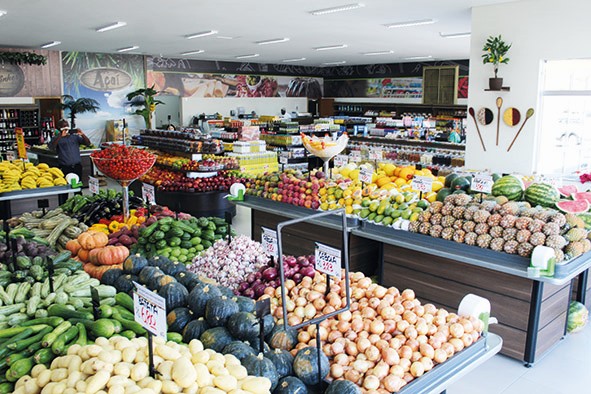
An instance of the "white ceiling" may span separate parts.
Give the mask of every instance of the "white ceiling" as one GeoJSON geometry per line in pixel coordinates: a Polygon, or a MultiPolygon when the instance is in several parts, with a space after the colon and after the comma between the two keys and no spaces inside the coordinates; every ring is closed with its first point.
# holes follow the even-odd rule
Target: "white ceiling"
{"type": "Polygon", "coordinates": [[[100,0],[0,0],[0,9],[7,12],[0,20],[0,46],[38,48],[43,44],[54,40],[63,42],[51,50],[113,53],[119,48],[139,45],[139,49],[130,53],[180,58],[182,52],[203,49],[204,53],[186,57],[191,59],[238,61],[235,56],[256,53],[261,55],[248,61],[266,63],[280,63],[285,59],[305,57],[307,60],[291,64],[318,66],[323,63],[345,61],[349,64],[362,64],[402,62],[408,57],[431,55],[434,61],[469,58],[470,38],[444,39],[439,34],[470,32],[471,7],[504,2],[509,0],[358,0],[366,6],[359,9],[318,16],[312,15],[308,11],[354,3],[357,0],[239,0],[100,0]],[[437,20],[435,24],[411,27],[387,29],[384,24],[432,18],[437,20]],[[95,29],[118,21],[128,22],[126,27],[98,34],[95,29]],[[208,30],[217,30],[219,34],[188,40],[184,36],[208,30]],[[258,46],[255,41],[279,38],[289,37],[289,42],[258,46]],[[346,44],[347,48],[327,51],[314,51],[314,47],[335,45],[346,44]],[[390,50],[395,53],[381,56],[365,56],[361,53],[390,50]],[[229,41],[218,37],[234,37],[229,41]]]}

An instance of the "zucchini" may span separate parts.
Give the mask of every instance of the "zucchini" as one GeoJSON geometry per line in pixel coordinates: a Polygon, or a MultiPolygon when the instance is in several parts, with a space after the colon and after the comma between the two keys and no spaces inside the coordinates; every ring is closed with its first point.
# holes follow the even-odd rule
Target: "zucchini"
{"type": "Polygon", "coordinates": [[[111,306],[105,305],[100,305],[99,308],[99,316],[103,318],[110,318],[113,314],[113,309],[111,306]]]}
{"type": "Polygon", "coordinates": [[[131,340],[132,339],[136,337],[136,335],[133,331],[129,330],[125,330],[121,332],[120,331],[119,335],[131,340]]]}
{"type": "Polygon", "coordinates": [[[12,354],[7,357],[6,358],[6,362],[8,366],[10,366],[16,362],[17,360],[22,359],[27,357],[26,352],[22,351],[24,352],[14,353],[12,354]]]}
{"type": "Polygon", "coordinates": [[[56,316],[61,317],[65,319],[76,318],[76,319],[91,320],[93,317],[92,313],[88,311],[81,311],[71,310],[65,306],[56,304],[52,304],[54,305],[49,306],[48,311],[49,316],[56,316]]]}
{"type": "Polygon", "coordinates": [[[0,384],[0,394],[8,394],[13,392],[14,390],[14,384],[10,382],[5,382],[0,384]]]}
{"type": "Polygon", "coordinates": [[[20,304],[8,305],[0,307],[0,316],[9,316],[16,313],[19,313],[21,309],[26,307],[25,303],[18,303],[20,304]]]}
{"type": "MultiPolygon", "coordinates": [[[[106,285],[96,285],[95,289],[98,291],[99,296],[101,299],[106,298],[113,297],[117,294],[117,290],[114,287],[106,285]]],[[[71,297],[91,297],[90,286],[84,286],[86,287],[81,287],[77,290],[70,292],[71,297]]],[[[97,282],[92,282],[95,284],[97,282]]]]}
{"type": "Polygon", "coordinates": [[[49,325],[53,327],[55,327],[62,323],[64,319],[60,317],[47,317],[43,318],[39,318],[31,320],[28,321],[21,324],[21,326],[25,327],[43,324],[49,325]]]}
{"type": "Polygon", "coordinates": [[[71,326],[54,341],[51,347],[52,352],[56,355],[63,355],[66,350],[66,344],[74,340],[77,336],[79,332],[77,326],[71,326]]]}
{"type": "Polygon", "coordinates": [[[34,316],[38,306],[39,306],[41,302],[41,298],[39,296],[35,295],[30,297],[28,303],[27,301],[26,314],[29,316],[34,316]]]}
{"type": "Polygon", "coordinates": [[[182,335],[178,333],[172,332],[168,332],[167,335],[167,339],[168,341],[172,341],[180,344],[182,341],[182,335]]]}
{"type": "Polygon", "coordinates": [[[29,328],[24,328],[21,332],[15,335],[11,338],[6,341],[0,349],[0,359],[4,359],[10,352],[11,354],[10,348],[9,350],[8,345],[14,342],[28,338],[34,332],[32,328],[28,327],[29,328]]]}
{"type": "Polygon", "coordinates": [[[71,257],[71,252],[69,251],[65,251],[53,257],[52,261],[54,266],[57,264],[64,262],[70,259],[71,257]]]}
{"type": "Polygon", "coordinates": [[[58,336],[65,332],[67,330],[72,326],[71,322],[66,320],[59,325],[55,328],[54,328],[52,332],[45,334],[43,338],[42,339],[42,346],[45,347],[49,347],[57,340],[58,336]]]}
{"type": "Polygon", "coordinates": [[[33,357],[30,357],[21,359],[16,361],[9,369],[6,373],[7,380],[11,382],[15,382],[22,377],[30,373],[31,370],[35,364],[33,357]]]}
{"type": "Polygon", "coordinates": [[[28,317],[26,313],[17,313],[10,315],[8,319],[7,320],[8,325],[13,326],[17,326],[28,320],[28,317]]]}
{"type": "Polygon", "coordinates": [[[73,297],[68,300],[68,304],[73,306],[76,309],[81,309],[85,307],[85,305],[81,298],[73,298],[73,297]]]}
{"type": "Polygon", "coordinates": [[[105,318],[101,318],[95,321],[91,319],[70,319],[69,321],[73,324],[82,323],[85,327],[87,331],[87,336],[89,332],[94,338],[101,337],[109,338],[112,336],[121,332],[122,331],[122,327],[121,323],[116,320],[112,319],[105,318]]]}
{"type": "Polygon", "coordinates": [[[125,330],[131,330],[136,334],[140,335],[144,335],[146,334],[146,330],[139,323],[134,320],[129,320],[122,317],[116,309],[113,314],[113,318],[118,321],[125,330]]]}
{"type": "Polygon", "coordinates": [[[67,304],[69,298],[68,297],[67,293],[63,291],[59,291],[61,292],[56,293],[55,304],[58,304],[63,305],[67,304]]]}
{"type": "Polygon", "coordinates": [[[120,292],[115,295],[115,300],[117,304],[123,307],[129,311],[133,313],[134,311],[134,302],[132,297],[126,293],[124,293],[120,292]]]}
{"type": "Polygon", "coordinates": [[[128,320],[134,320],[135,318],[134,314],[123,307],[119,305],[116,305],[114,308],[122,317],[128,320]]]}
{"type": "Polygon", "coordinates": [[[11,283],[6,287],[6,291],[7,297],[3,302],[7,305],[11,305],[15,303],[14,301],[16,296],[19,285],[15,283],[11,283]]]}
{"type": "Polygon", "coordinates": [[[23,282],[18,286],[16,294],[14,299],[14,303],[21,303],[26,301],[29,295],[29,292],[31,288],[31,284],[27,282],[23,282]]]}
{"type": "Polygon", "coordinates": [[[29,356],[33,355],[39,350],[43,348],[41,342],[37,342],[29,346],[26,350],[27,356],[29,356]]]}
{"type": "Polygon", "coordinates": [[[35,313],[35,318],[43,318],[48,317],[48,313],[46,309],[38,309],[35,313]]]}
{"type": "Polygon", "coordinates": [[[47,348],[44,348],[39,350],[35,353],[33,357],[36,363],[39,364],[47,364],[51,362],[55,357],[55,356],[51,349],[47,348]]]}
{"type": "Polygon", "coordinates": [[[87,333],[86,328],[84,324],[80,322],[76,323],[76,325],[78,329],[78,338],[75,344],[79,344],[81,346],[85,346],[87,342],[87,333]]]}
{"type": "Polygon", "coordinates": [[[105,298],[100,301],[100,305],[107,305],[112,307],[116,305],[116,302],[114,298],[112,297],[107,297],[109,298],[105,298]]]}
{"type": "Polygon", "coordinates": [[[53,327],[48,326],[36,334],[26,339],[21,340],[5,345],[10,349],[16,351],[21,351],[32,345],[41,341],[46,335],[54,330],[53,327]]]}
{"type": "Polygon", "coordinates": [[[54,303],[55,299],[57,296],[57,294],[53,292],[45,296],[44,304],[47,306],[48,306],[54,303]]]}

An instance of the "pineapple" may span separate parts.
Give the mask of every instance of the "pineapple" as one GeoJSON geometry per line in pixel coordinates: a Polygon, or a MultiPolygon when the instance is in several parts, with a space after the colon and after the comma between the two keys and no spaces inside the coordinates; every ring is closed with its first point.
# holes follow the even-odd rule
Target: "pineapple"
{"type": "Polygon", "coordinates": [[[444,216],[442,219],[441,224],[444,228],[452,227],[456,219],[453,216],[449,215],[448,216],[444,216]]]}
{"type": "Polygon", "coordinates": [[[507,241],[504,246],[504,251],[509,254],[516,254],[519,246],[519,244],[518,242],[514,240],[509,240],[511,241],[507,241]]]}
{"type": "Polygon", "coordinates": [[[544,245],[546,238],[545,234],[540,232],[536,232],[538,233],[534,233],[530,236],[529,243],[530,243],[534,246],[544,245]]]}
{"type": "Polygon", "coordinates": [[[530,257],[534,247],[530,243],[526,242],[524,243],[520,243],[518,247],[517,248],[517,254],[518,254],[523,257],[530,257]]]}
{"type": "Polygon", "coordinates": [[[550,211],[546,209],[542,209],[537,212],[536,213],[533,217],[534,217],[534,219],[540,220],[545,223],[550,219],[551,215],[551,211],[550,211]]]}
{"type": "Polygon", "coordinates": [[[498,205],[496,202],[497,201],[483,201],[480,205],[481,209],[485,210],[490,213],[491,212],[493,212],[498,205]]]}
{"type": "Polygon", "coordinates": [[[472,246],[476,244],[476,241],[478,236],[476,233],[472,232],[467,232],[465,236],[464,242],[468,245],[472,245],[472,246]]]}
{"type": "Polygon", "coordinates": [[[481,247],[482,248],[488,248],[492,239],[492,237],[488,234],[480,234],[482,235],[478,235],[476,242],[477,246],[481,247]]]}
{"type": "Polygon", "coordinates": [[[564,236],[564,237],[567,241],[574,242],[580,241],[587,237],[587,231],[583,229],[577,228],[571,228],[564,236]]]}
{"type": "Polygon", "coordinates": [[[557,212],[551,216],[550,221],[556,223],[559,227],[563,227],[566,223],[566,218],[564,214],[557,212]]]}
{"type": "Polygon", "coordinates": [[[424,222],[419,225],[418,230],[419,233],[426,235],[430,233],[431,224],[428,222],[424,222]]]}
{"type": "Polygon", "coordinates": [[[516,228],[507,228],[503,230],[503,239],[506,241],[516,240],[516,235],[518,231],[516,228]]]}
{"type": "Polygon", "coordinates": [[[565,215],[565,217],[567,224],[572,228],[577,228],[584,229],[585,227],[585,223],[581,218],[574,214],[570,213],[569,213],[565,215]]]}
{"type": "Polygon", "coordinates": [[[462,229],[468,233],[473,232],[475,228],[476,224],[475,222],[471,221],[467,221],[463,223],[462,229]]]}
{"type": "Polygon", "coordinates": [[[504,228],[510,228],[514,227],[517,217],[509,214],[510,215],[506,215],[501,219],[500,226],[502,226],[504,228]]]}
{"type": "Polygon", "coordinates": [[[453,216],[457,219],[462,219],[464,215],[465,209],[465,207],[463,206],[458,206],[454,208],[452,212],[452,216],[453,216]]]}
{"type": "Polygon", "coordinates": [[[441,213],[440,212],[443,206],[443,203],[439,201],[435,201],[431,203],[429,207],[429,212],[431,212],[433,214],[441,213]]]}
{"type": "Polygon", "coordinates": [[[457,194],[455,200],[455,204],[459,206],[465,206],[469,204],[472,200],[472,198],[470,195],[466,194],[457,194]]]}
{"type": "Polygon", "coordinates": [[[409,223],[408,231],[415,233],[417,233],[419,229],[420,223],[421,222],[415,221],[409,223]]]}
{"type": "Polygon", "coordinates": [[[433,225],[432,225],[430,229],[430,234],[431,236],[436,238],[440,238],[442,234],[443,228],[441,225],[437,224],[433,225]]]}
{"type": "Polygon", "coordinates": [[[463,230],[459,229],[457,230],[456,230],[453,236],[453,240],[458,243],[464,243],[466,234],[467,233],[463,230]]]}
{"type": "Polygon", "coordinates": [[[487,223],[490,227],[497,226],[499,225],[502,218],[502,217],[499,213],[495,213],[491,215],[490,215],[487,221],[487,223]]]}
{"type": "Polygon", "coordinates": [[[467,207],[464,213],[464,219],[469,220],[473,220],[473,218],[474,214],[480,209],[476,206],[472,205],[472,206],[467,207]]]}
{"type": "Polygon", "coordinates": [[[488,211],[481,209],[474,213],[473,220],[477,223],[487,224],[486,223],[487,221],[490,215],[490,214],[488,211]]]}
{"type": "Polygon", "coordinates": [[[475,227],[474,232],[475,232],[479,235],[487,234],[489,231],[489,226],[485,223],[478,223],[475,227]]]}
{"type": "Polygon", "coordinates": [[[446,196],[444,200],[444,204],[447,204],[456,205],[455,201],[456,201],[457,194],[451,194],[447,196],[446,196]]]}
{"type": "Polygon", "coordinates": [[[429,222],[432,215],[429,211],[425,210],[419,214],[418,221],[423,222],[429,222]]]}
{"type": "Polygon", "coordinates": [[[534,218],[534,216],[538,213],[538,209],[534,208],[528,208],[522,207],[520,210],[520,216],[526,217],[529,218],[534,218]]]}
{"type": "Polygon", "coordinates": [[[542,232],[544,227],[545,223],[543,220],[537,219],[533,219],[535,220],[531,221],[527,228],[529,231],[533,233],[538,232],[542,232]]]}
{"type": "Polygon", "coordinates": [[[505,245],[505,240],[502,238],[494,238],[490,243],[490,249],[494,250],[495,251],[503,251],[504,243],[505,245]]]}
{"type": "Polygon", "coordinates": [[[463,220],[459,219],[458,219],[454,222],[453,226],[454,230],[462,230],[464,222],[463,220]]]}
{"type": "Polygon", "coordinates": [[[523,229],[516,232],[515,239],[516,240],[521,244],[526,243],[528,242],[530,238],[532,233],[529,230],[523,229]]]}
{"type": "Polygon", "coordinates": [[[559,235],[550,235],[546,237],[545,245],[547,246],[556,249],[563,249],[568,243],[568,241],[563,237],[559,235]]]}
{"type": "Polygon", "coordinates": [[[557,223],[553,222],[549,222],[544,225],[543,229],[543,233],[548,236],[555,235],[559,235],[560,233],[560,227],[557,223]]]}
{"type": "Polygon", "coordinates": [[[498,226],[494,226],[489,229],[489,234],[494,238],[502,238],[504,229],[501,226],[497,225],[498,226]]]}
{"type": "Polygon", "coordinates": [[[584,246],[582,242],[572,242],[567,245],[565,249],[565,253],[572,259],[577,257],[584,253],[584,246]]]}
{"type": "Polygon", "coordinates": [[[529,217],[518,217],[515,221],[515,222],[514,226],[519,230],[523,230],[528,229],[528,227],[533,221],[533,219],[529,217]]]}
{"type": "Polygon", "coordinates": [[[507,215],[517,215],[519,211],[519,205],[517,202],[511,201],[502,205],[502,208],[500,213],[504,216],[507,215]]]}
{"type": "Polygon", "coordinates": [[[445,239],[446,240],[450,240],[453,238],[455,231],[452,227],[446,227],[448,228],[444,228],[441,234],[441,238],[445,239]]]}
{"type": "Polygon", "coordinates": [[[565,260],[565,255],[562,249],[557,249],[555,248],[554,250],[556,258],[556,262],[561,262],[565,260]]]}
{"type": "Polygon", "coordinates": [[[450,203],[446,203],[442,208],[441,210],[441,214],[445,216],[450,215],[452,215],[453,211],[455,207],[454,205],[450,203]]]}
{"type": "Polygon", "coordinates": [[[581,241],[583,245],[583,252],[585,253],[591,251],[591,241],[589,239],[585,239],[581,241]]]}
{"type": "Polygon", "coordinates": [[[435,213],[434,215],[433,213],[430,219],[430,223],[433,225],[440,225],[443,217],[440,213],[435,213]]]}

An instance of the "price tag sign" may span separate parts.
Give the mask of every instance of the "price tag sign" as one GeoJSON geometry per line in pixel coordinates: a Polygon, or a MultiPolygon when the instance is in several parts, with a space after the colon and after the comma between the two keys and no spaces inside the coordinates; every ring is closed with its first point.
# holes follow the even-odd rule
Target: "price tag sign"
{"type": "Polygon", "coordinates": [[[143,200],[147,202],[149,205],[153,205],[156,203],[155,200],[155,189],[153,185],[145,184],[147,183],[142,183],[142,196],[143,200]]]}
{"type": "Polygon", "coordinates": [[[7,151],[6,153],[6,157],[8,161],[12,161],[16,160],[16,153],[13,151],[7,151]]]}
{"type": "Polygon", "coordinates": [[[261,242],[263,246],[264,250],[267,255],[272,256],[277,259],[278,257],[278,248],[277,235],[276,231],[269,229],[270,228],[261,227],[262,231],[261,238],[261,242]]]}
{"type": "Polygon", "coordinates": [[[471,190],[475,192],[490,194],[492,191],[492,187],[494,183],[492,176],[484,174],[478,174],[473,177],[471,184],[471,190]]]}
{"type": "Polygon", "coordinates": [[[334,157],[334,166],[336,167],[340,167],[344,166],[348,164],[348,156],[346,155],[338,155],[334,157]]]}
{"type": "Polygon", "coordinates": [[[361,153],[358,151],[353,151],[350,156],[350,160],[354,162],[360,162],[361,160],[361,153]]]}
{"type": "Polygon", "coordinates": [[[432,191],[432,179],[428,177],[419,176],[415,176],[412,180],[412,188],[420,192],[427,193],[432,191]]]}
{"type": "Polygon", "coordinates": [[[167,336],[167,329],[166,310],[165,299],[149,290],[136,282],[133,282],[136,287],[136,290],[133,295],[134,301],[134,314],[135,320],[143,326],[149,332],[166,340],[167,336]]]}
{"type": "Polygon", "coordinates": [[[281,153],[279,156],[279,163],[282,164],[288,164],[288,155],[285,153],[281,153]]]}
{"type": "Polygon", "coordinates": [[[340,279],[341,277],[341,250],[320,243],[316,243],[315,252],[315,269],[320,272],[336,277],[340,279]]]}
{"type": "Polygon", "coordinates": [[[374,149],[369,150],[368,155],[369,160],[382,160],[383,158],[383,150],[378,148],[374,148],[374,149]]]}
{"type": "Polygon", "coordinates": [[[365,169],[361,169],[359,173],[359,180],[364,183],[368,184],[372,182],[373,170],[369,170],[364,168],[365,169]]]}
{"type": "Polygon", "coordinates": [[[92,194],[98,194],[99,192],[99,181],[97,178],[93,177],[89,177],[89,189],[92,194]]]}

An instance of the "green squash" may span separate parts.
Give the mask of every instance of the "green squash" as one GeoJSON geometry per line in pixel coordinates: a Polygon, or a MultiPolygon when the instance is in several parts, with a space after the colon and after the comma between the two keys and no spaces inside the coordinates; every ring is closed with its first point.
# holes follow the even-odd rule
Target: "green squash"
{"type": "Polygon", "coordinates": [[[260,348],[260,338],[257,337],[247,341],[248,344],[254,349],[257,354],[260,353],[267,353],[271,351],[271,349],[267,343],[263,341],[263,349],[260,348]]]}
{"type": "Polygon", "coordinates": [[[127,257],[123,263],[123,269],[127,272],[136,275],[140,273],[142,269],[148,265],[147,259],[142,256],[138,254],[134,254],[127,257]]]}
{"type": "Polygon", "coordinates": [[[155,277],[149,281],[148,286],[150,288],[153,290],[160,291],[161,288],[170,283],[176,282],[175,278],[169,275],[161,275],[163,276],[155,277]]]}
{"type": "Polygon", "coordinates": [[[168,330],[174,332],[178,333],[182,333],[184,329],[188,324],[189,322],[193,320],[193,315],[189,309],[185,307],[180,307],[173,310],[167,314],[167,318],[168,330]]]}
{"type": "Polygon", "coordinates": [[[205,319],[211,327],[216,327],[225,326],[230,316],[234,314],[239,312],[239,308],[236,302],[225,296],[220,297],[216,297],[209,300],[206,305],[205,319]]]}
{"type": "Polygon", "coordinates": [[[285,329],[283,325],[276,325],[270,335],[269,334],[268,342],[271,348],[280,349],[290,351],[297,345],[298,341],[297,337],[298,333],[295,329],[291,328],[285,329]]]}
{"type": "Polygon", "coordinates": [[[248,356],[255,356],[256,354],[255,350],[249,345],[242,341],[233,341],[226,346],[225,346],[222,352],[224,354],[229,354],[233,355],[241,361],[248,356]]]}
{"type": "Polygon", "coordinates": [[[150,266],[146,266],[148,267],[145,267],[140,271],[139,276],[140,283],[145,284],[143,285],[148,285],[153,278],[164,276],[164,274],[159,268],[150,266]]]}
{"type": "Polygon", "coordinates": [[[334,380],[330,384],[324,394],[361,394],[361,389],[354,383],[348,380],[334,380]]]}
{"type": "Polygon", "coordinates": [[[204,318],[198,318],[200,319],[193,320],[186,325],[182,333],[183,335],[183,342],[188,343],[192,340],[195,339],[199,340],[201,336],[204,332],[210,328],[204,318]]]}
{"type": "Polygon", "coordinates": [[[134,275],[120,275],[116,280],[114,286],[118,292],[126,293],[131,295],[135,288],[134,281],[136,282],[140,281],[138,277],[134,275]]]}
{"type": "Polygon", "coordinates": [[[173,262],[169,262],[161,266],[162,271],[166,274],[169,275],[173,276],[180,272],[184,272],[188,270],[187,269],[184,263],[176,262],[177,261],[173,262]]]}
{"type": "Polygon", "coordinates": [[[279,349],[275,349],[271,351],[266,353],[265,352],[265,357],[272,361],[275,367],[280,378],[288,376],[293,375],[293,366],[294,358],[290,352],[285,350],[279,349]]]}
{"type": "Polygon", "coordinates": [[[270,314],[263,317],[264,333],[265,337],[269,336],[273,330],[275,326],[275,321],[272,315],[270,314]]]}
{"type": "Polygon", "coordinates": [[[221,353],[225,346],[226,346],[235,339],[230,335],[230,334],[225,327],[215,327],[204,331],[200,338],[202,343],[205,348],[209,348],[216,351],[216,352],[221,353]]]}
{"type": "Polygon", "coordinates": [[[272,361],[264,357],[262,353],[259,353],[257,356],[251,355],[242,360],[242,364],[246,369],[249,375],[255,376],[264,377],[268,378],[271,382],[271,390],[274,390],[278,383],[278,379],[279,379],[277,371],[272,361]]]}
{"type": "Polygon", "coordinates": [[[221,294],[229,298],[234,298],[235,296],[234,292],[228,288],[224,286],[218,286],[218,288],[221,294]]]}
{"type": "Polygon", "coordinates": [[[189,298],[188,304],[190,308],[196,317],[204,317],[205,315],[207,302],[213,298],[220,297],[221,294],[216,286],[209,284],[202,283],[196,285],[190,293],[189,298]]]}
{"type": "Polygon", "coordinates": [[[148,265],[160,268],[164,265],[171,262],[170,261],[168,258],[167,258],[163,256],[154,256],[148,260],[148,265]]]}
{"type": "Polygon", "coordinates": [[[158,292],[159,295],[165,299],[167,312],[180,307],[184,307],[187,305],[187,301],[189,294],[188,290],[180,283],[176,282],[172,282],[163,286],[158,292]]]}
{"type": "Polygon", "coordinates": [[[182,271],[174,275],[177,280],[178,281],[182,284],[190,291],[194,288],[196,284],[201,283],[197,274],[187,271],[182,271]]]}
{"type": "MultiPolygon", "coordinates": [[[[319,383],[318,356],[318,350],[314,347],[307,347],[299,350],[295,357],[293,365],[295,375],[307,385],[315,385],[319,383]]],[[[329,374],[329,361],[325,354],[321,351],[320,358],[320,374],[322,380],[329,374]]]]}
{"type": "Polygon", "coordinates": [[[305,384],[301,380],[296,377],[292,376],[287,376],[280,379],[276,388],[273,392],[273,394],[307,394],[308,390],[305,384]]]}
{"type": "Polygon", "coordinates": [[[260,331],[260,326],[258,320],[252,313],[243,312],[239,312],[234,314],[228,319],[227,326],[229,332],[235,337],[241,340],[247,340],[249,341],[255,338],[258,338],[260,331]]]}
{"type": "Polygon", "coordinates": [[[114,286],[116,281],[119,277],[123,275],[123,270],[122,270],[118,268],[112,268],[105,272],[101,278],[101,283],[107,285],[114,286]]]}
{"type": "Polygon", "coordinates": [[[255,301],[247,297],[241,296],[236,296],[232,299],[238,304],[241,313],[242,312],[250,312],[250,313],[254,312],[255,308],[255,301]]]}

